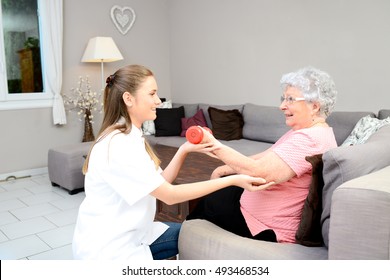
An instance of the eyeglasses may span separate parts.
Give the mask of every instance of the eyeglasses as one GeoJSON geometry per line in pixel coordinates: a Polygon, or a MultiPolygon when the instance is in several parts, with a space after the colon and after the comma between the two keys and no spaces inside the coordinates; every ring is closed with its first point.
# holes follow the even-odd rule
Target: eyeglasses
{"type": "Polygon", "coordinates": [[[280,99],[281,103],[286,102],[288,104],[292,104],[297,101],[303,101],[306,99],[302,97],[296,97],[286,96],[288,97],[281,96],[280,99]]]}

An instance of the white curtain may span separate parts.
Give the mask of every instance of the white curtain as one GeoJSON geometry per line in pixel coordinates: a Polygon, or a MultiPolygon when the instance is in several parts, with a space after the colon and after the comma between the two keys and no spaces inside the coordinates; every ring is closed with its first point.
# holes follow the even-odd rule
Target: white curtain
{"type": "Polygon", "coordinates": [[[48,91],[52,92],[54,97],[53,104],[53,121],[55,125],[63,125],[67,123],[65,110],[62,95],[61,97],[62,79],[62,55],[63,33],[63,0],[39,0],[39,11],[42,23],[41,36],[46,47],[44,55],[46,69],[45,70],[45,84],[49,87],[48,91]]]}

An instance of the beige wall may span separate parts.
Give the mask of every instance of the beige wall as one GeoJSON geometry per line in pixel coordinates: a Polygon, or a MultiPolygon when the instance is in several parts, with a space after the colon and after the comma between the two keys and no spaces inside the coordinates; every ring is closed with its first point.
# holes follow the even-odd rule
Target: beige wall
{"type": "MultiPolygon", "coordinates": [[[[203,102],[219,104],[232,104],[249,102],[267,105],[278,105],[280,90],[278,82],[282,74],[306,65],[312,65],[327,71],[334,77],[340,95],[336,109],[341,110],[377,111],[381,108],[390,108],[390,97],[387,84],[390,77],[390,34],[389,0],[334,0],[330,1],[316,0],[187,0],[64,0],[63,94],[69,93],[71,87],[76,86],[79,75],[90,75],[94,88],[100,88],[100,64],[81,63],[80,60],[89,38],[96,36],[112,36],[126,59],[122,61],[105,64],[105,77],[123,64],[142,63],[154,70],[159,84],[159,96],[171,98],[177,102],[203,102]],[[136,11],[137,18],[133,28],[124,36],[117,31],[110,19],[109,12],[113,5],[130,6],[136,11]]],[[[50,147],[79,142],[82,136],[82,124],[74,114],[68,114],[68,125],[61,127],[53,126],[51,108],[30,110],[0,111],[0,174],[8,174],[22,170],[45,168],[47,164],[47,152],[50,147]]],[[[99,119],[94,126],[97,133],[99,119]]]]}
{"type": "MultiPolygon", "coordinates": [[[[162,0],[64,0],[64,32],[63,55],[63,82],[62,93],[67,95],[72,87],[76,87],[79,75],[89,75],[95,90],[101,87],[100,63],[84,63],[80,62],[85,48],[89,39],[96,36],[109,36],[113,38],[125,59],[119,62],[105,63],[105,76],[107,76],[123,65],[138,63],[150,67],[154,72],[158,81],[161,95],[165,96],[170,94],[170,68],[169,33],[167,13],[167,0],[162,0]],[[136,20],[132,28],[126,35],[122,35],[113,24],[110,17],[110,10],[113,5],[130,6],[135,10],[136,20]]],[[[48,149],[55,146],[81,142],[84,123],[79,121],[76,113],[67,113],[68,124],[64,126],[53,126],[52,121],[52,108],[43,109],[0,111],[0,180],[6,176],[14,173],[19,174],[21,170],[33,171],[43,169],[47,166],[47,157],[48,149]]],[[[94,127],[95,135],[98,130],[102,115],[98,115],[94,127]]]]}
{"type": "Polygon", "coordinates": [[[312,65],[330,73],[333,77],[339,92],[339,98],[336,106],[336,110],[368,110],[376,112],[383,107],[390,108],[390,94],[388,83],[390,76],[390,16],[390,0],[333,0],[329,1],[317,0],[211,0],[171,0],[169,7],[171,39],[171,84],[173,100],[184,102],[201,102],[233,104],[249,102],[266,105],[278,105],[280,92],[279,82],[281,75],[307,65],[312,65]]]}

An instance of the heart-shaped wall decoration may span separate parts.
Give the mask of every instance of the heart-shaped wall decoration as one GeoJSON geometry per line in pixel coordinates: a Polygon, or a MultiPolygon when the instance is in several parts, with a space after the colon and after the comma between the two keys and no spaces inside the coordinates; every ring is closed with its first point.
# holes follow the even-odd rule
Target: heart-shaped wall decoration
{"type": "Polygon", "coordinates": [[[116,27],[119,31],[121,33],[124,35],[128,32],[133,25],[135,21],[136,17],[135,13],[133,9],[129,7],[121,7],[117,5],[114,5],[111,9],[111,18],[116,27]]]}

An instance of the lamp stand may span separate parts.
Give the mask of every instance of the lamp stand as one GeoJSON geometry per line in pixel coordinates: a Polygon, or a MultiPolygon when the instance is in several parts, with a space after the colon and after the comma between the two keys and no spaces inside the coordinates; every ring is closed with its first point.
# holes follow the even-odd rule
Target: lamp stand
{"type": "Polygon", "coordinates": [[[103,59],[101,59],[101,75],[102,85],[101,89],[104,90],[104,72],[103,63],[103,59]]]}

